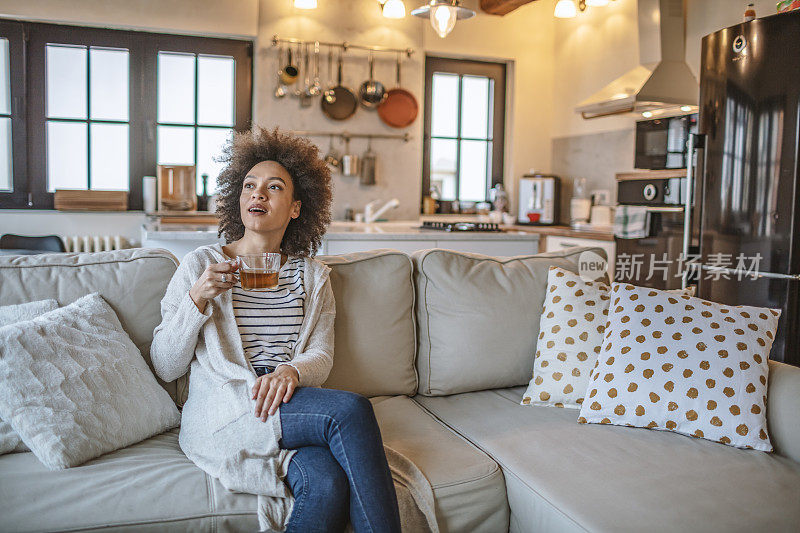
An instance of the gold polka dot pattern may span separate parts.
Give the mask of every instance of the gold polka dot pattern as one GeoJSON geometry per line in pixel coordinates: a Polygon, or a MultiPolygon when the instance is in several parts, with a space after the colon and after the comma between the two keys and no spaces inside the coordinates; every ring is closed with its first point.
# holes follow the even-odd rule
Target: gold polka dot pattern
{"type": "Polygon", "coordinates": [[[627,284],[614,283],[610,291],[611,301],[608,322],[596,365],[585,394],[593,400],[591,406],[582,405],[578,423],[605,423],[667,430],[743,448],[772,451],[766,425],[767,359],[777,327],[780,311],[746,306],[730,306],[627,284]]]}
{"type": "Polygon", "coordinates": [[[522,405],[544,405],[578,409],[583,403],[590,373],[596,362],[607,321],[610,287],[603,283],[583,280],[579,275],[557,267],[551,267],[548,274],[548,288],[540,321],[540,332],[534,362],[533,376],[522,400],[522,405]]]}

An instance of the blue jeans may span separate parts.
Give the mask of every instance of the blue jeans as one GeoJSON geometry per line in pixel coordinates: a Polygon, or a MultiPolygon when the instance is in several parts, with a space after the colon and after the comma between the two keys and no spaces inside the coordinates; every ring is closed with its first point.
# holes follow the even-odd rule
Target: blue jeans
{"type": "Polygon", "coordinates": [[[287,527],[287,533],[343,531],[349,518],[355,532],[400,533],[400,520],[396,492],[384,450],[380,432],[371,403],[364,396],[351,392],[311,387],[298,387],[288,403],[280,405],[280,416],[282,428],[281,448],[298,450],[289,463],[286,481],[296,499],[287,527]]]}

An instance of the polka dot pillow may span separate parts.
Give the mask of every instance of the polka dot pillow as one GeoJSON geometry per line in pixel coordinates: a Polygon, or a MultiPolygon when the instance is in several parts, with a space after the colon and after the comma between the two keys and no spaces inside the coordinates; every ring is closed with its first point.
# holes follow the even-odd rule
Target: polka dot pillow
{"type": "Polygon", "coordinates": [[[533,376],[521,401],[522,405],[546,405],[559,407],[580,408],[590,375],[600,351],[608,312],[610,287],[604,283],[583,280],[579,275],[557,267],[550,267],[548,275],[548,290],[543,311],[540,320],[540,332],[534,362],[533,376]]]}
{"type": "MultiPolygon", "coordinates": [[[[540,331],[534,363],[533,376],[521,401],[522,405],[554,406],[579,409],[602,345],[610,298],[610,288],[606,283],[585,280],[575,273],[556,267],[551,267],[548,274],[548,289],[540,321],[540,331]]],[[[683,294],[687,291],[677,291],[683,294]]]]}
{"type": "Polygon", "coordinates": [[[578,422],[623,425],[673,431],[738,447],[772,451],[766,426],[767,362],[780,314],[778,310],[744,306],[730,306],[633,285],[613,283],[611,293],[612,299],[602,349],[583,402],[578,422]]]}

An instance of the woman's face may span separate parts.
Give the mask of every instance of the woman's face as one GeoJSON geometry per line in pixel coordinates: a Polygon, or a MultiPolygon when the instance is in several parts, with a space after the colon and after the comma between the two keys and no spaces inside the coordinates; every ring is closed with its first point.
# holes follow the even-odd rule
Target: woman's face
{"type": "Polygon", "coordinates": [[[291,177],[285,168],[277,162],[271,161],[262,161],[253,167],[247,174],[244,180],[240,197],[240,216],[246,229],[260,233],[267,233],[277,231],[284,232],[290,220],[299,216],[301,204],[300,200],[293,200],[294,189],[291,177]]]}

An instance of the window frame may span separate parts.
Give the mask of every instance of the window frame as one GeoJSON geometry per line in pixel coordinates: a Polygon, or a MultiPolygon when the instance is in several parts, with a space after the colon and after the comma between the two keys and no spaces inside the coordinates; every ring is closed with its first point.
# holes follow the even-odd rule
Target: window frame
{"type": "MultiPolygon", "coordinates": [[[[504,182],[505,122],[506,79],[507,68],[505,63],[465,59],[448,58],[428,55],[425,59],[425,83],[422,190],[422,198],[430,195],[430,173],[431,143],[434,136],[431,135],[432,113],[432,88],[433,73],[459,74],[459,102],[457,114],[458,123],[456,134],[456,190],[459,195],[460,153],[460,141],[472,139],[468,137],[461,137],[461,80],[463,76],[480,76],[494,79],[493,104],[490,110],[492,122],[492,138],[491,171],[485,192],[485,201],[489,201],[489,191],[496,185],[504,182]]],[[[420,212],[424,209],[421,203],[420,212]]],[[[451,138],[435,136],[435,138],[451,138]]]]}
{"type": "Polygon", "coordinates": [[[50,43],[67,44],[93,47],[128,48],[129,54],[129,159],[128,210],[142,210],[142,176],[156,175],[157,159],[157,61],[159,52],[178,52],[199,55],[232,56],[236,62],[234,97],[235,102],[234,131],[244,131],[250,127],[252,118],[253,43],[251,39],[231,39],[146,32],[27,22],[14,22],[0,19],[0,31],[19,29],[24,37],[16,47],[11,47],[10,54],[20,56],[15,66],[11,60],[12,101],[20,93],[25,114],[21,128],[12,120],[13,136],[14,192],[0,194],[0,208],[54,209],[54,193],[47,192],[46,95],[46,45],[50,43]],[[21,83],[28,86],[15,92],[14,86],[21,83]]]}
{"type": "Polygon", "coordinates": [[[26,137],[26,108],[25,104],[26,80],[24,65],[24,27],[22,23],[0,19],[0,34],[9,41],[9,65],[11,100],[12,132],[12,192],[0,191],[0,208],[4,199],[16,205],[21,206],[27,204],[26,183],[27,152],[26,137]],[[14,72],[23,72],[21,76],[15,76],[14,72]]]}

